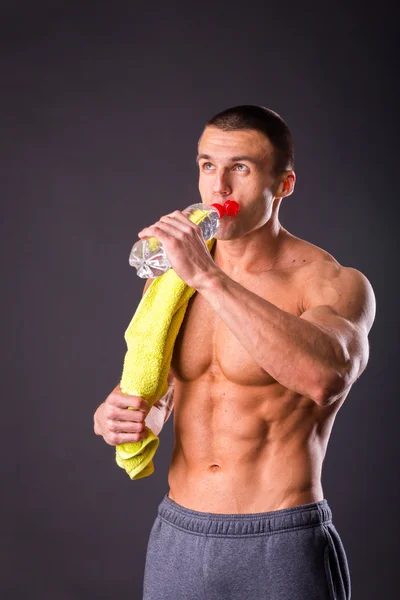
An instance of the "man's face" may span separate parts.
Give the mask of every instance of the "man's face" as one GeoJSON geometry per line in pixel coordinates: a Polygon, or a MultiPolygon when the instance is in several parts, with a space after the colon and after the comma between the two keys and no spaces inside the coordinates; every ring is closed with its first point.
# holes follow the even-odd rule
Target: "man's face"
{"type": "Polygon", "coordinates": [[[271,216],[272,206],[274,196],[271,188],[274,187],[275,179],[272,173],[273,165],[273,148],[266,136],[255,130],[224,131],[214,127],[206,127],[199,141],[197,162],[199,166],[199,189],[203,204],[222,203],[229,199],[237,201],[240,207],[238,215],[234,217],[223,217],[215,239],[233,239],[241,237],[265,224],[271,216]]]}

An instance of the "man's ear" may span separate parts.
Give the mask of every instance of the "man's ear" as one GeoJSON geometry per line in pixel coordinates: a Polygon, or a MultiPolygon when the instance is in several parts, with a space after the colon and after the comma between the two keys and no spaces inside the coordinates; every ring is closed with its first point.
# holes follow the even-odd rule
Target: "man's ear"
{"type": "Polygon", "coordinates": [[[276,197],[284,197],[288,196],[292,194],[295,186],[296,176],[293,170],[288,171],[283,175],[279,184],[277,192],[276,197]]]}

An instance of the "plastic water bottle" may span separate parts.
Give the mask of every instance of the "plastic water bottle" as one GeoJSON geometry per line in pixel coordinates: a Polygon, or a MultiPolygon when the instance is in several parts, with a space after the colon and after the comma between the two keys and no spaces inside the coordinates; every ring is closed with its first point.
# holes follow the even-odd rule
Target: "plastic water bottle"
{"type": "MultiPolygon", "coordinates": [[[[157,278],[171,268],[170,264],[164,249],[160,241],[153,237],[141,240],[134,244],[129,257],[129,264],[137,269],[137,275],[142,278],[157,278]]],[[[227,200],[223,205],[217,204],[213,204],[209,206],[202,203],[193,204],[188,207],[182,212],[200,227],[204,240],[207,241],[214,237],[219,227],[220,219],[225,215],[232,216],[236,215],[239,210],[239,206],[237,202],[233,200],[227,200]]]]}

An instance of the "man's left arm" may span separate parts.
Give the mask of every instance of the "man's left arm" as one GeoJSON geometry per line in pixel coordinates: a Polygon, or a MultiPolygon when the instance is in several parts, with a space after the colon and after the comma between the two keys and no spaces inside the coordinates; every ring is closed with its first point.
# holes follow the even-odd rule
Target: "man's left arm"
{"type": "Polygon", "coordinates": [[[208,274],[196,288],[204,297],[257,363],[282,385],[302,395],[308,396],[320,405],[327,406],[352,385],[366,367],[369,352],[368,335],[375,316],[375,299],[372,287],[367,278],[358,270],[346,267],[337,267],[325,261],[318,261],[312,276],[308,279],[303,299],[304,312],[299,317],[283,310],[240,285],[219,269],[208,274]]]}

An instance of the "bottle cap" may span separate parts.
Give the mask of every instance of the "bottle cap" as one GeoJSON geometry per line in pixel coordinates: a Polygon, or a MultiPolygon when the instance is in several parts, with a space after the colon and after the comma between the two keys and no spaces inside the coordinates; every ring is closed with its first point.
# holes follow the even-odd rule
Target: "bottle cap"
{"type": "Polygon", "coordinates": [[[232,200],[227,200],[224,204],[225,214],[229,216],[235,216],[239,211],[239,205],[236,201],[232,200]]]}
{"type": "Polygon", "coordinates": [[[225,205],[222,205],[215,203],[210,206],[213,206],[218,211],[220,219],[223,215],[234,216],[239,212],[239,205],[236,201],[232,200],[228,200],[223,204],[225,205]]]}

